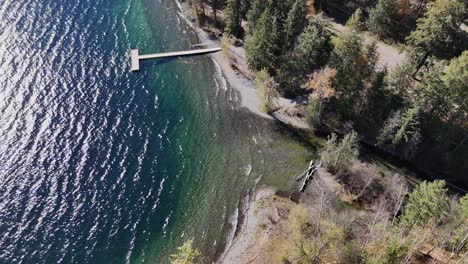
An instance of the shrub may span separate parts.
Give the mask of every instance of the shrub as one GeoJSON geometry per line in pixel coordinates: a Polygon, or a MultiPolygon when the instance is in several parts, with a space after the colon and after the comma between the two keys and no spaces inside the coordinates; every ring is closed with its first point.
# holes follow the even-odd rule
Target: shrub
{"type": "Polygon", "coordinates": [[[423,225],[432,219],[439,220],[443,217],[446,216],[449,210],[449,200],[446,194],[447,190],[445,187],[445,181],[437,180],[433,182],[424,181],[417,186],[410,195],[401,219],[403,224],[408,227],[415,225],[423,225]]]}
{"type": "Polygon", "coordinates": [[[177,252],[177,253],[170,255],[170,259],[172,264],[192,264],[197,263],[198,258],[202,255],[201,254],[199,250],[193,247],[193,239],[186,241],[182,246],[178,247],[177,252]]]}
{"type": "Polygon", "coordinates": [[[330,172],[334,174],[339,175],[348,169],[350,165],[352,160],[357,158],[358,154],[358,146],[357,135],[354,131],[344,136],[344,138],[340,141],[338,140],[336,135],[334,134],[331,135],[324,146],[321,151],[321,160],[326,169],[330,172]]]}

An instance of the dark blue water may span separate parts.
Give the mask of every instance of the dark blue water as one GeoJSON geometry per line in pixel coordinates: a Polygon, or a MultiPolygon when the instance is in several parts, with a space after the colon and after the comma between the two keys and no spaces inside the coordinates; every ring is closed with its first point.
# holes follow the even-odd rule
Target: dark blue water
{"type": "Polygon", "coordinates": [[[30,1],[21,0],[0,2],[0,263],[116,263],[135,262],[166,263],[170,253],[186,239],[193,238],[208,260],[215,258],[229,244],[246,204],[259,181],[268,175],[285,173],[285,168],[277,168],[278,160],[290,158],[289,154],[278,157],[281,146],[277,140],[283,137],[276,126],[241,107],[239,94],[226,83],[219,70],[209,57],[142,63],[140,73],[129,73],[129,48],[139,48],[141,53],[187,49],[199,40],[180,15],[177,6],[172,0],[92,0],[30,1]]]}

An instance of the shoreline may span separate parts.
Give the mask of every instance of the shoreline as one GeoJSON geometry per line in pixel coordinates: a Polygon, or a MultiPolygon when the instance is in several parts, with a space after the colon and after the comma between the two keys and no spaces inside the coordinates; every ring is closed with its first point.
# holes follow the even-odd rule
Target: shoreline
{"type": "MultiPolygon", "coordinates": [[[[254,113],[268,119],[273,119],[271,116],[261,110],[262,105],[262,101],[255,86],[252,81],[231,67],[231,63],[222,52],[219,52],[209,55],[222,76],[234,89],[240,93],[241,97],[241,106],[247,108],[254,113]]],[[[206,32],[196,24],[196,20],[191,12],[187,2],[180,2],[176,0],[181,12],[181,16],[185,19],[195,32],[200,40],[200,44],[211,46],[221,46],[221,42],[219,38],[211,39],[207,32],[206,32]]]]}
{"type": "MultiPolygon", "coordinates": [[[[278,96],[276,103],[279,110],[270,115],[262,110],[263,101],[260,90],[256,88],[252,79],[255,74],[248,69],[246,56],[244,47],[238,47],[231,44],[228,47],[231,54],[235,58],[235,62],[231,61],[223,52],[214,53],[209,55],[222,76],[234,89],[240,93],[241,99],[241,107],[245,107],[253,113],[270,120],[275,120],[285,125],[300,129],[312,129],[306,122],[304,118],[297,116],[298,103],[291,99],[278,96]]],[[[222,46],[221,42],[224,37],[217,37],[211,38],[205,30],[196,24],[196,19],[192,13],[187,1],[182,2],[175,0],[181,12],[180,14],[195,32],[200,40],[200,44],[208,46],[222,46]]]]}
{"type": "MultiPolygon", "coordinates": [[[[253,113],[267,119],[289,126],[299,129],[311,129],[303,119],[293,116],[290,112],[297,108],[297,103],[289,99],[278,97],[277,103],[280,109],[270,115],[261,110],[263,102],[259,91],[249,76],[253,76],[253,74],[248,68],[245,55],[245,49],[242,47],[236,47],[229,44],[229,52],[236,57],[236,66],[230,60],[223,52],[214,53],[209,55],[212,59],[217,71],[226,81],[232,88],[240,93],[240,106],[246,108],[253,113]]],[[[235,225],[231,231],[235,234],[229,238],[231,240],[226,242],[226,246],[214,261],[214,263],[235,263],[236,257],[242,254],[254,240],[255,232],[258,220],[255,214],[255,205],[257,201],[276,195],[276,191],[273,187],[265,186],[261,186],[257,190],[253,190],[253,194],[247,203],[247,207],[242,210],[243,216],[243,220],[240,226],[235,225]]],[[[200,44],[210,46],[221,46],[221,38],[210,38],[209,34],[196,24],[196,20],[187,2],[182,2],[175,0],[180,10],[180,15],[195,32],[200,41],[200,44]]]]}
{"type": "MultiPolygon", "coordinates": [[[[291,130],[295,131],[300,130],[313,130],[307,123],[303,114],[304,106],[299,103],[289,99],[278,97],[276,102],[279,110],[269,114],[262,111],[263,100],[259,90],[255,86],[252,79],[253,73],[249,70],[247,66],[244,48],[228,44],[227,47],[234,58],[234,62],[223,52],[210,55],[217,68],[223,77],[231,86],[234,89],[240,93],[240,103],[241,107],[245,107],[252,112],[265,118],[273,120],[286,126],[291,130]]],[[[260,222],[260,217],[257,213],[257,208],[259,201],[271,197],[276,197],[276,191],[271,187],[263,186],[254,191],[246,206],[242,211],[243,219],[240,225],[233,227],[234,236],[230,237],[221,253],[214,261],[214,263],[237,263],[252,251],[251,249],[257,247],[258,238],[256,238],[257,232],[257,226],[265,224],[260,222]]],[[[177,2],[182,13],[181,15],[189,24],[197,35],[201,43],[208,46],[213,45],[221,46],[222,37],[211,37],[204,29],[197,25],[191,9],[187,2],[177,2]]],[[[336,193],[340,193],[340,201],[352,204],[340,188],[335,186],[342,186],[330,175],[321,172],[321,177],[324,177],[324,182],[330,184],[330,190],[336,193]]],[[[416,173],[418,180],[425,179],[429,177],[419,177],[422,175],[409,166],[402,165],[397,167],[410,170],[411,174],[416,173]]],[[[245,259],[246,263],[250,263],[258,257],[259,253],[257,251],[254,255],[250,254],[251,259],[245,259]]],[[[408,174],[404,173],[407,182],[409,183],[408,174]]],[[[399,61],[389,65],[394,67],[399,61]]],[[[448,183],[451,188],[458,187],[448,183]]],[[[389,161],[390,165],[395,162],[389,161]]],[[[384,162],[389,162],[386,158],[384,162]]],[[[267,236],[271,233],[267,231],[267,236]]],[[[398,57],[399,60],[403,59],[398,57]]]]}

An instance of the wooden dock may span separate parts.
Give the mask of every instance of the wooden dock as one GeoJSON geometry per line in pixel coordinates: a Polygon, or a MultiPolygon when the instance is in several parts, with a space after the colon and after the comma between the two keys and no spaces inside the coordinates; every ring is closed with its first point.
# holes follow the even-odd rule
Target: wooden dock
{"type": "Polygon", "coordinates": [[[140,55],[138,49],[132,49],[131,52],[131,71],[139,71],[140,67],[139,62],[140,64],[140,60],[156,59],[171,58],[175,58],[188,56],[201,55],[213,53],[221,51],[221,48],[218,47],[216,48],[196,49],[192,50],[172,52],[162,53],[150,54],[144,55],[140,55]]]}

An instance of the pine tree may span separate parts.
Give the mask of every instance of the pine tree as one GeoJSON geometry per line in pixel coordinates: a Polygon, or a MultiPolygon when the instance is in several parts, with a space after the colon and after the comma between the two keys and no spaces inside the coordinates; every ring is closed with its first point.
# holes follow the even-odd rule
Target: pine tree
{"type": "Polygon", "coordinates": [[[225,23],[226,23],[225,32],[227,35],[231,35],[240,38],[242,34],[242,30],[241,23],[242,19],[241,14],[241,0],[227,0],[227,3],[225,11],[226,20],[225,23]]]}
{"type": "Polygon", "coordinates": [[[332,134],[327,141],[325,145],[321,150],[321,160],[323,164],[327,170],[334,174],[339,175],[348,169],[351,163],[352,159],[357,158],[358,154],[358,138],[357,133],[353,132],[344,136],[344,137],[340,142],[337,138],[335,134],[332,134]]]}
{"type": "MultiPolygon", "coordinates": [[[[336,82],[336,87],[341,96],[341,103],[348,112],[359,92],[363,89],[364,81],[370,79],[369,73],[371,73],[375,66],[368,61],[367,57],[365,44],[361,35],[348,29],[343,32],[333,40],[334,48],[330,58],[330,66],[336,69],[337,73],[335,78],[336,82]]],[[[375,53],[375,48],[366,50],[375,53]]],[[[375,57],[374,55],[369,57],[375,57]]]]}
{"type": "Polygon", "coordinates": [[[361,31],[363,30],[362,15],[362,11],[359,7],[348,20],[346,23],[346,26],[352,29],[357,31],[361,31]]]}
{"type": "Polygon", "coordinates": [[[453,236],[450,242],[452,251],[456,254],[464,250],[468,250],[468,195],[464,195],[464,196],[460,198],[456,207],[456,208],[451,216],[452,220],[451,226],[452,228],[451,232],[453,232],[453,236]]]}
{"type": "Polygon", "coordinates": [[[464,51],[459,57],[451,60],[449,65],[446,68],[444,74],[442,78],[444,83],[448,90],[447,93],[449,96],[451,103],[458,106],[456,109],[452,108],[452,110],[458,110],[460,116],[465,116],[468,112],[468,51],[464,51]]]}
{"type": "Polygon", "coordinates": [[[293,96],[299,90],[300,86],[306,82],[309,75],[313,73],[318,68],[326,64],[328,61],[333,46],[331,42],[331,33],[325,29],[323,25],[312,21],[300,35],[298,38],[298,44],[292,52],[286,53],[283,60],[283,64],[280,70],[279,79],[281,92],[285,95],[293,96]]]}
{"type": "Polygon", "coordinates": [[[246,44],[246,51],[248,64],[251,69],[258,71],[264,68],[269,68],[274,64],[279,48],[277,45],[278,41],[278,30],[276,17],[272,17],[270,9],[267,9],[262,15],[258,22],[257,28],[256,29],[251,37],[247,39],[246,44]]]}
{"type": "Polygon", "coordinates": [[[251,5],[251,7],[248,12],[247,14],[248,28],[248,32],[251,34],[255,31],[258,21],[268,5],[268,1],[262,0],[254,0],[251,5]]]}
{"type": "Polygon", "coordinates": [[[428,10],[423,18],[418,20],[417,29],[411,33],[408,38],[408,42],[415,47],[419,54],[419,58],[418,62],[421,60],[420,67],[430,54],[440,59],[450,59],[461,54],[466,48],[466,44],[468,41],[468,33],[461,28],[467,16],[466,2],[462,0],[437,0],[428,5],[428,10]]]}
{"type": "Polygon", "coordinates": [[[448,93],[448,89],[442,79],[443,72],[443,68],[440,64],[430,68],[428,72],[424,76],[423,82],[416,86],[417,87],[416,91],[417,99],[416,99],[422,106],[424,111],[430,113],[432,118],[445,119],[451,111],[449,111],[452,105],[449,99],[450,94],[448,93]]]}
{"type": "Polygon", "coordinates": [[[201,254],[198,249],[193,248],[193,239],[186,241],[182,246],[178,247],[178,252],[175,254],[170,255],[170,259],[172,264],[193,264],[197,263],[198,258],[202,255],[201,254]]]}
{"type": "Polygon", "coordinates": [[[424,225],[430,220],[439,221],[446,216],[449,210],[449,200],[447,196],[447,191],[445,181],[438,180],[431,182],[424,181],[417,186],[410,195],[407,203],[404,209],[404,213],[401,217],[402,224],[407,227],[411,227],[414,225],[424,225]]]}
{"type": "Polygon", "coordinates": [[[214,20],[214,24],[216,25],[218,24],[217,17],[217,12],[216,8],[218,1],[219,0],[211,0],[211,4],[214,20]]]}
{"type": "Polygon", "coordinates": [[[285,35],[286,39],[285,44],[285,48],[289,48],[293,46],[296,38],[304,29],[307,24],[307,17],[306,19],[307,11],[307,5],[306,0],[296,0],[288,14],[285,24],[285,35]]]}
{"type": "Polygon", "coordinates": [[[397,28],[395,27],[395,23],[392,21],[395,17],[395,0],[379,0],[375,8],[371,9],[369,13],[369,18],[366,23],[369,30],[374,33],[380,37],[385,38],[391,37],[397,28]]]}

